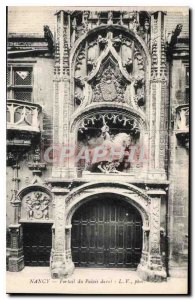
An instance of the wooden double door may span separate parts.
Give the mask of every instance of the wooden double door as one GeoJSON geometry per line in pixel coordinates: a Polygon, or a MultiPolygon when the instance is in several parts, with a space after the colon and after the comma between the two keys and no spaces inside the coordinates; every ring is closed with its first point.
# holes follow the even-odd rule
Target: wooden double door
{"type": "Polygon", "coordinates": [[[23,224],[23,242],[24,260],[25,266],[49,266],[51,250],[52,246],[52,224],[47,224],[39,223],[41,224],[25,223],[27,224],[23,224]]]}
{"type": "Polygon", "coordinates": [[[126,202],[118,199],[114,195],[106,194],[100,198],[91,200],[80,206],[74,214],[72,220],[72,227],[71,242],[73,262],[74,262],[76,267],[82,267],[125,268],[136,268],[141,258],[142,244],[142,220],[138,211],[126,202]]]}

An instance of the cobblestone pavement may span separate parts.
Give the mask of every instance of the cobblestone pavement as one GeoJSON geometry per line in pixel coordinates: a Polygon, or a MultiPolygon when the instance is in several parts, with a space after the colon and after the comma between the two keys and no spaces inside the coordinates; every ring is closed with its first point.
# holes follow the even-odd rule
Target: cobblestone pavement
{"type": "Polygon", "coordinates": [[[125,269],[96,269],[82,268],[76,269],[73,275],[66,279],[51,279],[49,268],[43,267],[25,267],[22,271],[17,273],[7,272],[7,293],[54,293],[93,294],[108,294],[112,293],[121,294],[143,294],[147,293],[156,294],[164,294],[168,293],[173,294],[185,294],[187,291],[187,278],[168,278],[166,282],[157,283],[151,282],[143,282],[137,275],[136,271],[125,269]]]}

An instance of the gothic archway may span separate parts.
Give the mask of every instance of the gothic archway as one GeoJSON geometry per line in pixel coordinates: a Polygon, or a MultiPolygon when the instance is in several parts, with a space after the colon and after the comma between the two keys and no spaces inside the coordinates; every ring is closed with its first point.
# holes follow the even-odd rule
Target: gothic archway
{"type": "MultiPolygon", "coordinates": [[[[149,147],[146,119],[149,96],[149,92],[147,85],[149,78],[146,74],[150,67],[150,59],[144,43],[136,34],[118,25],[111,26],[101,26],[91,31],[81,40],[76,44],[71,59],[71,110],[72,119],[70,123],[69,143],[77,146],[77,152],[87,144],[88,149],[92,144],[88,145],[91,139],[98,143],[101,138],[101,133],[103,126],[107,128],[107,135],[113,144],[118,142],[118,138],[122,139],[121,143],[126,142],[124,139],[131,139],[133,148],[138,148],[137,152],[146,152],[149,147]]],[[[130,166],[129,162],[123,160],[122,164],[117,161],[108,162],[106,159],[100,164],[90,166],[89,170],[98,172],[118,171],[129,170],[130,166]]],[[[82,171],[87,168],[84,161],[79,165],[70,161],[69,165],[74,170],[78,177],[82,176],[82,171]]],[[[148,161],[135,157],[134,163],[131,167],[136,169],[142,167],[147,170],[148,165],[148,161]]]]}
{"type": "Polygon", "coordinates": [[[104,28],[100,27],[95,30],[90,32],[76,47],[71,61],[71,96],[73,119],[77,111],[82,109],[93,103],[97,103],[102,104],[106,102],[121,103],[138,111],[145,113],[147,102],[149,98],[147,83],[149,79],[146,75],[150,67],[150,58],[143,42],[140,38],[132,33],[127,31],[122,27],[109,26],[104,28]]]}

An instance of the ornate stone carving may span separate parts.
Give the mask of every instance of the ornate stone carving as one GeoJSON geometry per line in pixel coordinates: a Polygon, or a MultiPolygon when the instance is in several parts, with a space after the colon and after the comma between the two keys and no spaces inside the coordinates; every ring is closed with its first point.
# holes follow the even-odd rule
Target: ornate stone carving
{"type": "Polygon", "coordinates": [[[122,184],[114,182],[115,183],[112,182],[106,183],[107,186],[105,187],[105,183],[99,182],[92,183],[89,183],[84,186],[80,188],[74,189],[68,194],[65,201],[66,203],[66,209],[76,198],[80,198],[83,194],[84,197],[89,196],[88,188],[90,191],[94,188],[98,192],[105,192],[109,190],[109,192],[112,192],[121,190],[121,194],[125,189],[127,194],[127,196],[129,191],[129,195],[133,193],[136,200],[140,205],[140,210],[142,206],[143,213],[146,213],[145,215],[146,219],[146,223],[145,226],[149,226],[149,218],[148,220],[149,215],[147,215],[146,210],[149,214],[149,208],[151,203],[151,198],[146,194],[145,194],[143,190],[133,185],[127,184],[122,184]],[[144,212],[143,207],[145,207],[146,212],[144,212]]]}
{"type": "Polygon", "coordinates": [[[152,69],[151,73],[152,72],[151,76],[153,80],[155,80],[157,76],[157,71],[158,61],[158,57],[157,53],[158,53],[157,47],[157,43],[155,39],[152,44],[152,69]]]}
{"type": "Polygon", "coordinates": [[[64,239],[65,231],[65,222],[64,218],[65,210],[65,199],[64,195],[55,195],[55,235],[55,251],[63,253],[65,249],[65,243],[64,239]]]}
{"type": "Polygon", "coordinates": [[[81,70],[81,67],[83,63],[84,58],[85,60],[86,54],[85,56],[85,51],[84,47],[82,47],[76,59],[76,65],[75,70],[81,70]]]}
{"type": "Polygon", "coordinates": [[[55,45],[55,60],[54,73],[56,81],[67,78],[69,75],[69,53],[70,39],[68,25],[70,16],[69,13],[61,10],[57,12],[57,37],[55,45]],[[60,52],[60,48],[64,50],[60,52]],[[62,61],[64,63],[59,63],[62,61]]]}
{"type": "Polygon", "coordinates": [[[72,25],[72,40],[78,39],[81,35],[86,34],[91,29],[96,27],[100,25],[108,26],[112,26],[118,24],[130,29],[140,35],[144,39],[146,43],[149,41],[150,31],[150,15],[143,11],[138,12],[136,11],[120,11],[116,17],[116,11],[109,11],[106,10],[102,11],[81,11],[83,12],[73,11],[71,12],[72,18],[71,27],[72,25]],[[80,15],[79,19],[75,18],[80,15]],[[75,33],[76,30],[76,35],[75,33]]]}
{"type": "Polygon", "coordinates": [[[131,73],[133,66],[133,62],[132,58],[127,58],[127,60],[123,61],[123,67],[125,67],[128,73],[131,73]]]}
{"type": "MultiPolygon", "coordinates": [[[[13,206],[16,206],[20,203],[19,198],[18,200],[17,195],[19,188],[19,184],[20,180],[19,175],[19,171],[20,167],[17,161],[18,160],[16,160],[14,165],[12,166],[13,172],[13,176],[12,180],[13,184],[12,191],[12,195],[10,201],[13,206]]],[[[15,208],[16,211],[16,207],[15,208]]]]}
{"type": "Polygon", "coordinates": [[[10,251],[8,261],[8,270],[12,272],[17,272],[21,271],[24,267],[24,260],[22,242],[22,228],[21,224],[13,224],[9,225],[10,238],[11,242],[10,247],[10,251]]]}
{"type": "Polygon", "coordinates": [[[94,59],[90,58],[87,60],[87,64],[88,70],[90,73],[93,69],[94,68],[96,67],[96,64],[94,59]]]}
{"type": "Polygon", "coordinates": [[[187,131],[189,131],[189,106],[187,105],[184,105],[177,107],[176,112],[176,130],[180,130],[184,132],[187,131]]]}
{"type": "Polygon", "coordinates": [[[114,67],[109,64],[107,68],[105,69],[101,75],[101,78],[97,78],[95,82],[95,83],[92,84],[93,92],[93,100],[91,101],[97,102],[106,101],[111,102],[109,101],[125,102],[124,98],[124,94],[126,89],[127,84],[125,80],[120,72],[118,67],[114,67]]]}
{"type": "Polygon", "coordinates": [[[131,142],[131,138],[130,134],[125,133],[121,132],[115,135],[111,135],[110,132],[109,127],[105,122],[103,126],[101,129],[101,133],[100,137],[102,141],[101,147],[103,148],[105,152],[105,156],[99,159],[98,162],[93,163],[93,160],[91,164],[86,168],[92,172],[113,173],[119,173],[119,172],[124,170],[125,168],[125,156],[127,153],[129,149],[131,142]],[[113,155],[113,149],[120,151],[120,155],[113,155]],[[122,149],[126,150],[127,151],[122,151],[122,149]]]}
{"type": "Polygon", "coordinates": [[[161,85],[161,90],[162,100],[160,110],[161,108],[160,117],[160,124],[161,132],[163,132],[165,133],[160,135],[159,156],[160,156],[159,163],[159,167],[163,169],[164,169],[165,165],[165,159],[167,144],[167,140],[166,125],[165,121],[168,117],[167,113],[167,109],[168,101],[167,102],[168,97],[166,97],[166,83],[164,80],[161,85]]]}
{"type": "Polygon", "coordinates": [[[54,42],[53,35],[48,25],[45,25],[44,28],[44,36],[48,43],[48,47],[50,52],[53,53],[54,51],[54,42]]]}
{"type": "Polygon", "coordinates": [[[30,162],[28,165],[29,169],[32,170],[33,175],[34,175],[33,181],[34,183],[36,179],[37,180],[39,181],[38,176],[39,178],[42,174],[42,171],[46,169],[46,164],[44,163],[39,162],[41,161],[41,152],[39,147],[35,149],[33,157],[33,162],[30,162]]]}
{"type": "Polygon", "coordinates": [[[136,46],[134,53],[134,58],[137,59],[138,68],[139,70],[143,70],[144,68],[144,62],[143,57],[138,48],[136,46]]]}
{"type": "Polygon", "coordinates": [[[135,79],[134,83],[133,84],[135,88],[135,89],[140,88],[144,85],[145,80],[144,76],[140,76],[138,75],[135,79]]]}
{"type": "MultiPolygon", "coordinates": [[[[74,75],[75,79],[73,85],[74,93],[76,94],[81,91],[81,95],[85,94],[85,100],[83,103],[83,108],[92,102],[111,102],[126,103],[135,107],[138,104],[136,108],[138,109],[145,104],[145,69],[146,71],[145,55],[137,41],[118,30],[115,31],[111,26],[108,31],[104,32],[102,29],[97,33],[86,38],[80,45],[75,55],[74,75]],[[138,84],[133,90],[131,85],[137,77],[142,77],[142,85],[138,84]],[[133,97],[136,96],[136,103],[133,103],[133,97]],[[126,92],[128,88],[129,93],[126,92]]],[[[75,108],[79,108],[77,102],[75,102],[75,108]]]]}
{"type": "Polygon", "coordinates": [[[49,41],[49,35],[48,38],[42,35],[43,34],[40,35],[36,33],[29,33],[27,39],[27,35],[22,33],[18,35],[17,31],[16,33],[9,33],[7,41],[8,56],[12,57],[16,55],[20,54],[25,55],[25,51],[29,51],[34,54],[42,55],[46,56],[51,55],[53,50],[51,46],[51,41],[49,41]],[[43,54],[43,50],[44,52],[46,54],[43,54]]]}
{"type": "Polygon", "coordinates": [[[98,39],[97,40],[101,50],[104,49],[108,42],[108,39],[103,37],[101,36],[103,35],[98,35],[98,39]]]}
{"type": "Polygon", "coordinates": [[[123,38],[122,34],[118,34],[120,35],[112,39],[112,42],[114,47],[118,52],[120,49],[121,45],[124,41],[123,42],[123,38]]]}
{"type": "Polygon", "coordinates": [[[28,215],[28,218],[32,220],[33,219],[49,219],[49,207],[51,199],[49,197],[46,193],[40,192],[37,191],[27,195],[25,198],[25,202],[26,206],[25,207],[27,211],[28,215]]]}
{"type": "Polygon", "coordinates": [[[185,147],[187,149],[189,149],[189,108],[188,104],[183,104],[185,105],[181,105],[176,108],[176,120],[175,129],[176,135],[181,145],[185,147]]]}
{"type": "Polygon", "coordinates": [[[83,96],[79,93],[75,93],[75,101],[77,105],[80,105],[83,101],[84,100],[84,96],[83,96]]]}
{"type": "Polygon", "coordinates": [[[167,49],[167,53],[169,60],[172,56],[172,52],[175,45],[177,43],[178,37],[180,34],[182,30],[183,26],[182,24],[177,24],[176,28],[171,32],[173,33],[169,33],[167,37],[166,43],[167,49]]]}
{"type": "Polygon", "coordinates": [[[105,174],[112,173],[120,173],[117,169],[117,168],[120,164],[120,162],[118,161],[114,161],[110,162],[108,161],[106,162],[100,162],[97,167],[102,173],[107,173],[105,174]]]}
{"type": "Polygon", "coordinates": [[[140,107],[144,105],[145,103],[145,98],[143,93],[138,94],[140,95],[135,95],[134,97],[134,101],[136,105],[136,106],[140,107]]]}
{"type": "Polygon", "coordinates": [[[133,135],[137,135],[140,131],[139,127],[140,127],[139,123],[136,119],[132,117],[128,117],[125,115],[124,115],[117,113],[102,113],[100,114],[96,114],[83,119],[82,120],[79,126],[79,131],[82,133],[87,130],[88,130],[88,126],[93,125],[94,125],[96,121],[102,121],[102,124],[106,124],[108,120],[109,121],[112,121],[113,125],[114,124],[120,123],[126,130],[129,130],[129,133],[133,135]]]}
{"type": "Polygon", "coordinates": [[[90,13],[89,11],[83,11],[83,20],[82,24],[83,28],[83,33],[89,32],[88,31],[89,22],[88,21],[90,13]]]}
{"type": "Polygon", "coordinates": [[[40,126],[42,119],[42,109],[40,105],[32,103],[16,100],[8,100],[7,103],[7,110],[8,114],[7,125],[7,129],[16,130],[26,130],[30,132],[40,132],[41,130],[40,126]]]}
{"type": "Polygon", "coordinates": [[[153,198],[151,204],[151,217],[150,236],[150,248],[151,246],[150,253],[153,254],[159,254],[160,248],[160,201],[157,197],[157,199],[153,198]]]}

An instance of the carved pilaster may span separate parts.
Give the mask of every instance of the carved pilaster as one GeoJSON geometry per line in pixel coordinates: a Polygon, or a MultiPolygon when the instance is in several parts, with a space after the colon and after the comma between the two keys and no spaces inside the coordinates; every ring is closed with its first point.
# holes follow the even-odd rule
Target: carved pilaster
{"type": "Polygon", "coordinates": [[[150,250],[150,254],[158,255],[160,252],[160,199],[158,198],[153,198],[151,202],[150,211],[150,216],[151,220],[150,225],[150,246],[149,244],[150,250]]]}
{"type": "MultiPolygon", "coordinates": [[[[53,141],[55,146],[59,147],[63,147],[69,145],[69,124],[70,102],[70,69],[69,62],[70,40],[70,16],[69,12],[67,12],[60,10],[62,11],[57,12],[57,33],[55,53],[54,79],[54,136],[53,141]]],[[[69,175],[68,169],[69,165],[68,160],[63,160],[59,159],[53,167],[53,177],[68,177],[69,175]]]]}
{"type": "Polygon", "coordinates": [[[74,269],[74,265],[72,261],[71,256],[68,255],[68,251],[70,246],[69,241],[68,244],[66,238],[65,225],[65,201],[66,195],[69,191],[70,190],[62,189],[57,189],[53,190],[54,194],[55,208],[55,219],[54,223],[55,229],[53,229],[53,234],[52,236],[54,240],[52,244],[51,263],[51,274],[53,278],[61,278],[66,277],[72,273],[74,269]]]}
{"type": "Polygon", "coordinates": [[[14,213],[14,224],[18,224],[19,216],[19,211],[20,201],[17,197],[17,195],[19,188],[19,184],[20,180],[19,175],[19,171],[20,167],[18,163],[17,162],[12,166],[13,170],[13,179],[12,177],[13,185],[12,191],[11,202],[10,200],[12,207],[13,205],[14,213]]]}
{"type": "Polygon", "coordinates": [[[11,241],[10,250],[10,254],[8,264],[8,270],[11,272],[16,272],[21,271],[24,267],[23,244],[22,246],[22,226],[18,224],[14,224],[9,226],[10,236],[11,241]]]}
{"type": "Polygon", "coordinates": [[[144,238],[144,247],[141,261],[137,269],[140,277],[145,280],[150,281],[160,281],[165,280],[167,276],[162,264],[162,261],[160,251],[160,209],[161,203],[160,198],[151,198],[150,209],[150,224],[149,228],[143,228],[144,238]]]}
{"type": "Polygon", "coordinates": [[[166,145],[166,138],[165,125],[167,106],[167,66],[165,50],[164,31],[164,12],[158,11],[152,15],[151,20],[152,25],[151,28],[151,42],[152,56],[151,79],[151,98],[150,121],[150,132],[151,136],[150,149],[150,167],[153,169],[157,169],[161,171],[165,175],[164,165],[166,145]]]}

